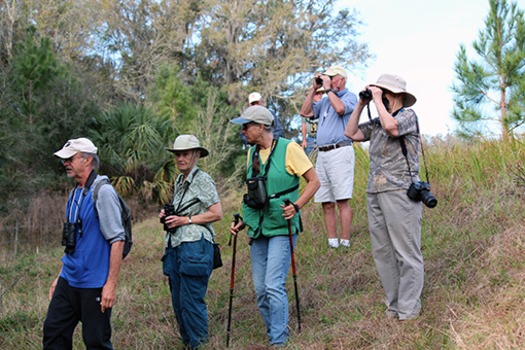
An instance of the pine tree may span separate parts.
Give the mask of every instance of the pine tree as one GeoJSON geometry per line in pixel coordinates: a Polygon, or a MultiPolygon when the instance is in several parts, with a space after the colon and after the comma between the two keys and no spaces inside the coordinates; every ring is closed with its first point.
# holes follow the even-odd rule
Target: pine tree
{"type": "Polygon", "coordinates": [[[523,10],[519,9],[516,3],[509,3],[505,0],[490,0],[490,10],[484,22],[486,27],[479,32],[479,37],[473,44],[473,48],[479,60],[469,60],[465,46],[461,45],[455,66],[458,82],[453,87],[455,107],[452,117],[460,123],[459,135],[470,136],[477,134],[484,134],[484,127],[490,126],[490,121],[495,121],[500,125],[502,139],[507,140],[512,137],[513,131],[525,122],[525,44],[525,22],[523,10]],[[490,113],[490,105],[497,114],[490,113]]]}

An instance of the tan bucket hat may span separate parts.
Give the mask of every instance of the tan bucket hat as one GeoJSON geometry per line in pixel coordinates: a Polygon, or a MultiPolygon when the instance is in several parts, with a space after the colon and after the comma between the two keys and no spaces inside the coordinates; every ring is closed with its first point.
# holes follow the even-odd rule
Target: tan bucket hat
{"type": "Polygon", "coordinates": [[[405,97],[403,105],[405,107],[409,107],[415,104],[417,100],[415,96],[406,90],[406,81],[402,78],[396,75],[388,74],[383,74],[378,78],[377,82],[369,85],[380,87],[387,90],[393,93],[397,94],[401,93],[405,94],[405,97]]]}
{"type": "Polygon", "coordinates": [[[190,150],[199,150],[201,158],[205,157],[210,153],[207,149],[201,146],[199,141],[196,136],[192,135],[179,135],[176,139],[173,145],[173,148],[165,148],[171,152],[176,152],[190,150]]]}

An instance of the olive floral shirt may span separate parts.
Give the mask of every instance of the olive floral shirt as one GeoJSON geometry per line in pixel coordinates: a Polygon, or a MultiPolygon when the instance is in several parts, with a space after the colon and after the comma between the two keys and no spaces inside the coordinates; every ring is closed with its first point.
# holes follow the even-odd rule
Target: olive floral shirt
{"type": "MultiPolygon", "coordinates": [[[[219,202],[219,197],[215,185],[215,183],[209,175],[201,170],[196,165],[192,170],[184,183],[182,174],[178,176],[174,186],[174,198],[173,203],[177,216],[193,216],[207,212],[209,207],[219,202]]],[[[171,237],[171,246],[175,247],[179,245],[183,242],[192,242],[200,240],[203,236],[208,241],[213,243],[215,233],[211,223],[202,225],[194,224],[184,225],[176,228],[175,234],[166,234],[165,239],[165,246],[168,247],[168,241],[171,237]]]]}
{"type": "Polygon", "coordinates": [[[403,155],[399,137],[392,137],[387,134],[381,126],[378,118],[371,121],[360,124],[359,127],[365,137],[365,141],[370,141],[369,149],[370,161],[369,183],[367,193],[376,193],[399,190],[408,189],[411,183],[418,181],[420,139],[416,113],[411,109],[402,108],[395,116],[398,122],[398,131],[400,136],[404,136],[407,152],[407,158],[403,155]],[[407,159],[410,165],[410,174],[407,159]]]}

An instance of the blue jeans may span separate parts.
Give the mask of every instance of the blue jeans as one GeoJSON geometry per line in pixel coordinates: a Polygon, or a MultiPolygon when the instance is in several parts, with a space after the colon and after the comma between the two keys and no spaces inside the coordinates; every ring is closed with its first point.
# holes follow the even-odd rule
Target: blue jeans
{"type": "MultiPolygon", "coordinates": [[[[288,300],[285,285],[287,275],[291,260],[289,236],[276,236],[271,238],[265,237],[260,237],[252,241],[250,252],[252,264],[252,274],[258,306],[266,326],[266,330],[270,344],[284,344],[289,336],[288,327],[288,300]]],[[[297,239],[297,235],[293,235],[293,242],[295,247],[297,239]]]]}
{"type": "Polygon", "coordinates": [[[183,343],[191,349],[196,348],[208,341],[208,320],[207,307],[204,299],[206,294],[209,279],[212,271],[213,259],[213,244],[203,238],[198,241],[192,242],[184,242],[174,248],[168,247],[163,258],[163,273],[169,277],[169,283],[172,296],[172,300],[173,306],[183,343]]]}

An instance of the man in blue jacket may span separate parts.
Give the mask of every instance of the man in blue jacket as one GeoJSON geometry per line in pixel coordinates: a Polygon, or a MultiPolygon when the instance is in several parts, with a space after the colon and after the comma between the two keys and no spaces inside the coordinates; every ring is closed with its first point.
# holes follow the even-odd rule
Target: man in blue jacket
{"type": "Polygon", "coordinates": [[[120,213],[120,206],[116,192],[110,184],[100,186],[95,208],[92,193],[93,189],[98,181],[104,181],[107,177],[96,174],[100,162],[95,145],[87,138],[70,139],[54,156],[62,160],[68,177],[76,181],[76,186],[71,192],[66,207],[66,219],[64,224],[62,242],[65,247],[65,253],[59,275],[53,282],[49,291],[50,303],[43,331],[43,349],[72,349],[72,339],[74,330],[79,322],[82,322],[82,336],[87,349],[112,349],[110,316],[115,300],[117,281],[121,265],[125,238],[125,233],[120,213]]]}

